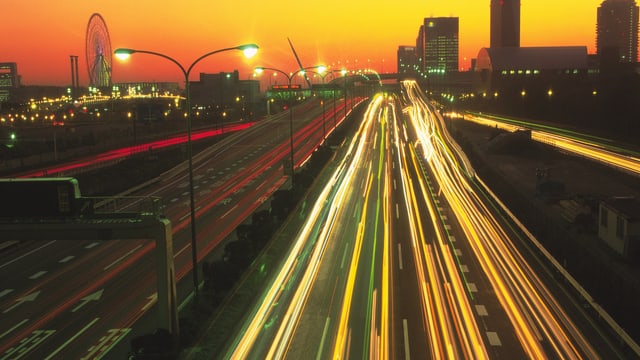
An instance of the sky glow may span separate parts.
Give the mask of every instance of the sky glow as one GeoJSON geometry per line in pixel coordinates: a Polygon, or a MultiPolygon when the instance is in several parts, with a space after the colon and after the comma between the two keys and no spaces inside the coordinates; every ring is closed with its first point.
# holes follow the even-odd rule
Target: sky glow
{"type": "MultiPolygon", "coordinates": [[[[199,72],[239,71],[241,80],[253,77],[252,69],[257,66],[273,67],[287,71],[296,71],[297,65],[286,38],[293,42],[304,66],[324,64],[332,68],[364,69],[371,68],[379,72],[394,72],[396,68],[396,53],[398,45],[414,45],[419,27],[426,16],[456,16],[460,18],[460,67],[466,69],[479,50],[489,44],[489,0],[456,0],[350,1],[324,0],[321,5],[310,3],[306,8],[298,1],[223,1],[193,0],[170,2],[139,0],[82,1],[4,0],[2,8],[5,15],[0,23],[0,62],[16,62],[24,85],[67,85],[71,83],[69,55],[79,55],[80,85],[87,86],[88,78],[85,57],[85,33],[88,20],[93,13],[100,13],[106,22],[110,35],[112,49],[123,47],[159,52],[175,58],[186,67],[201,55],[214,50],[253,42],[261,46],[257,56],[247,60],[241,53],[229,52],[214,55],[198,64],[192,73],[192,80],[197,80],[199,72]]],[[[596,11],[602,0],[522,0],[521,46],[587,45],[590,54],[595,52],[596,11]]],[[[146,81],[172,81],[182,83],[182,75],[175,65],[161,58],[138,55],[122,62],[113,57],[113,82],[146,81]]]]}

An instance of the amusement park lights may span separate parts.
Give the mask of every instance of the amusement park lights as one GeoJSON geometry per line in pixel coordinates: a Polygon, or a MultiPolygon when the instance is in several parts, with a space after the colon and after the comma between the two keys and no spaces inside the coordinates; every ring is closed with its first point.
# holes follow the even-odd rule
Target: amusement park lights
{"type": "Polygon", "coordinates": [[[166,59],[178,66],[184,76],[186,97],[187,137],[187,149],[188,165],[190,204],[191,238],[192,256],[192,268],[194,287],[194,293],[197,297],[199,284],[198,277],[197,260],[196,224],[194,190],[192,151],[192,136],[190,92],[189,77],[191,71],[197,63],[209,56],[222,52],[234,50],[239,50],[243,52],[244,56],[249,58],[255,56],[259,47],[255,44],[244,44],[239,46],[224,48],[206,53],[199,57],[186,68],[181,63],[169,56],[156,52],[151,51],[127,48],[119,48],[114,51],[114,55],[119,59],[124,60],[135,53],[141,53],[158,56],[166,59]]]}

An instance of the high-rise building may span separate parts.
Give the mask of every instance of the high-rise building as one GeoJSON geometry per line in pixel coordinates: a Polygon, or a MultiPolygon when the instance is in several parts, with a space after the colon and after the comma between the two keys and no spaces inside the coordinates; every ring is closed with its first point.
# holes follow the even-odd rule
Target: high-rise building
{"type": "Polygon", "coordinates": [[[418,56],[417,55],[415,46],[399,46],[397,53],[397,73],[400,74],[414,75],[418,74],[419,66],[418,56]]]}
{"type": "Polygon", "coordinates": [[[16,62],[6,62],[4,63],[0,63],[0,102],[8,100],[10,96],[11,91],[20,87],[20,77],[18,73],[17,66],[16,62]]]}
{"type": "Polygon", "coordinates": [[[423,26],[421,26],[417,41],[418,58],[422,58],[421,62],[422,72],[427,75],[443,75],[452,72],[458,72],[459,56],[459,18],[455,17],[438,17],[434,18],[425,18],[423,26]]]}
{"type": "Polygon", "coordinates": [[[635,0],[605,0],[601,4],[597,12],[597,28],[596,43],[598,55],[616,53],[620,62],[629,62],[633,63],[638,61],[638,31],[639,11],[635,0]]]}
{"type": "Polygon", "coordinates": [[[513,47],[520,47],[520,0],[491,0],[490,31],[490,48],[513,47]]]}

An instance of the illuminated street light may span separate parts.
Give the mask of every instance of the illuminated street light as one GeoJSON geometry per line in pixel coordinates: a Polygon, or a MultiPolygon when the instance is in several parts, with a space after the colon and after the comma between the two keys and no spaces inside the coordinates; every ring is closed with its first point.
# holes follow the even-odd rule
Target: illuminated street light
{"type": "MultiPolygon", "coordinates": [[[[292,101],[290,96],[288,105],[289,109],[290,135],[290,166],[291,186],[293,190],[295,177],[294,172],[294,156],[293,133],[293,110],[292,101]]],[[[270,70],[282,74],[287,78],[288,82],[288,88],[291,94],[292,80],[298,73],[304,74],[306,69],[318,69],[322,65],[302,68],[290,74],[282,70],[276,68],[266,67],[256,67],[254,71],[258,74],[260,74],[266,70],[270,70]]]]}
{"type": "MultiPolygon", "coordinates": [[[[313,71],[308,71],[319,75],[321,78],[323,87],[322,89],[324,90],[325,81],[325,77],[330,74],[331,74],[331,72],[327,72],[327,70],[326,66],[321,65],[317,67],[317,72],[313,71]]],[[[322,125],[323,127],[323,145],[326,140],[326,129],[325,120],[326,116],[325,103],[325,98],[321,99],[323,111],[322,125]]]]}
{"type": "Polygon", "coordinates": [[[195,208],[192,157],[192,147],[191,134],[192,130],[191,121],[191,113],[189,76],[191,71],[196,64],[208,56],[227,51],[234,50],[238,50],[242,51],[246,58],[250,58],[257,54],[259,47],[255,44],[244,44],[239,46],[224,48],[206,53],[198,58],[186,69],[183,65],[173,58],[158,52],[144,50],[125,48],[119,48],[114,51],[114,55],[119,59],[124,60],[128,59],[133,53],[141,53],[158,56],[166,59],[177,65],[182,72],[185,79],[187,117],[187,149],[190,197],[191,242],[192,254],[192,267],[194,287],[194,293],[197,297],[199,283],[198,279],[197,262],[196,225],[195,208]]]}

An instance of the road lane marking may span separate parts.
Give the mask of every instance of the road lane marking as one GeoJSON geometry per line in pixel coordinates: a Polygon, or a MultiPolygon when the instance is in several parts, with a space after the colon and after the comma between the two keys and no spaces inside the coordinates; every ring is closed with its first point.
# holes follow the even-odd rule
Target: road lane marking
{"type": "Polygon", "coordinates": [[[451,242],[456,242],[456,238],[453,236],[449,236],[450,243],[451,242]]]}
{"type": "Polygon", "coordinates": [[[41,277],[47,273],[47,271],[40,271],[30,276],[29,279],[34,280],[35,280],[41,277]]]}
{"type": "Polygon", "coordinates": [[[238,207],[238,204],[235,205],[228,211],[219,218],[222,219],[228,215],[235,209],[238,207]]]}
{"type": "Polygon", "coordinates": [[[6,295],[14,291],[14,289],[6,289],[1,291],[0,292],[0,298],[1,298],[6,295]]]}
{"type": "Polygon", "coordinates": [[[0,264],[0,269],[9,265],[36,252],[54,243],[56,241],[54,240],[49,242],[48,242],[41,246],[33,250],[11,260],[1,265],[0,264]]]}
{"type": "Polygon", "coordinates": [[[403,264],[402,255],[401,244],[399,243],[397,244],[398,248],[398,252],[399,264],[399,269],[402,270],[403,270],[403,264]]]}
{"type": "Polygon", "coordinates": [[[59,263],[64,263],[68,262],[76,257],[72,255],[71,255],[69,256],[68,256],[60,260],[59,259],[59,263]]]}
{"type": "Polygon", "coordinates": [[[502,345],[499,337],[497,333],[495,332],[486,332],[487,337],[489,341],[489,344],[493,346],[500,346],[502,345]]]}
{"type": "Polygon", "coordinates": [[[99,242],[94,242],[92,243],[91,243],[85,246],[85,249],[90,249],[100,244],[99,242]]]}
{"type": "Polygon", "coordinates": [[[32,332],[32,336],[26,338],[20,341],[20,343],[15,347],[9,349],[4,355],[1,359],[8,359],[17,360],[21,358],[40,345],[43,341],[54,333],[55,333],[55,330],[36,330],[32,332]]]}
{"type": "Polygon", "coordinates": [[[396,215],[396,219],[399,219],[399,207],[397,202],[395,205],[396,215]]]}
{"type": "Polygon", "coordinates": [[[403,319],[403,326],[404,340],[405,358],[406,360],[410,360],[410,350],[409,343],[408,330],[408,326],[407,319],[403,319]]]}
{"type": "Polygon", "coordinates": [[[319,360],[323,358],[322,353],[327,334],[329,325],[331,317],[327,317],[325,323],[325,324],[322,335],[321,340],[319,347],[319,349],[316,356],[316,360],[319,360]]]}
{"type": "Polygon", "coordinates": [[[477,289],[477,285],[476,287],[475,283],[467,283],[468,288],[470,292],[476,292],[478,291],[477,289]]]}
{"type": "Polygon", "coordinates": [[[71,312],[75,312],[91,301],[96,301],[100,299],[104,290],[105,289],[101,289],[89,295],[84,297],[81,299],[81,303],[71,310],[71,312]]]}
{"type": "Polygon", "coordinates": [[[133,253],[142,247],[142,245],[140,245],[135,248],[131,250],[110,264],[103,268],[104,272],[105,271],[112,267],[123,260],[125,258],[133,253]]]}
{"type": "Polygon", "coordinates": [[[146,298],[149,300],[141,309],[144,313],[146,311],[157,302],[157,298],[158,296],[157,292],[154,292],[154,293],[146,298]]]}
{"type": "Polygon", "coordinates": [[[14,330],[18,328],[24,324],[24,323],[29,321],[29,319],[25,319],[23,320],[6,331],[4,333],[0,334],[0,339],[9,334],[14,330]]]}
{"type": "Polygon", "coordinates": [[[488,313],[485,306],[483,305],[475,305],[476,311],[479,316],[488,316],[488,313]]]}
{"type": "Polygon", "coordinates": [[[37,297],[39,295],[40,291],[36,291],[18,299],[17,299],[15,304],[8,308],[3,311],[3,313],[6,313],[12,310],[24,302],[29,301],[34,301],[37,297]]]}
{"type": "Polygon", "coordinates": [[[96,322],[100,319],[99,318],[95,318],[78,332],[73,336],[70,338],[57,349],[55,351],[45,358],[45,360],[49,360],[53,358],[68,345],[72,342],[83,333],[96,322]]]}
{"type": "Polygon", "coordinates": [[[81,358],[81,360],[100,359],[106,355],[113,347],[131,331],[131,328],[124,328],[120,329],[112,329],[108,330],[106,335],[101,338],[96,345],[91,346],[88,350],[88,354],[81,358]]]}
{"type": "Polygon", "coordinates": [[[462,265],[461,263],[460,268],[463,273],[468,273],[469,271],[468,266],[463,264],[462,265]]]}

